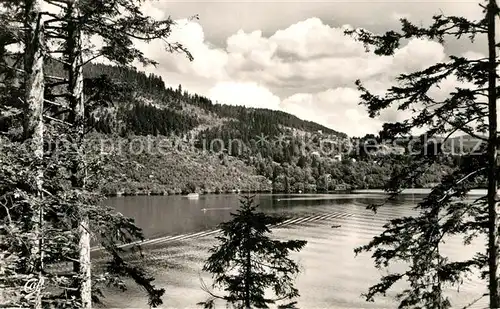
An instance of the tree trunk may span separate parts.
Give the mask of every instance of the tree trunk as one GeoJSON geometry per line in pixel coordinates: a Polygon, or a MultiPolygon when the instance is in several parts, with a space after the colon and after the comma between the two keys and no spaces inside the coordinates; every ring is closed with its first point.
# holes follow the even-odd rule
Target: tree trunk
{"type": "MultiPolygon", "coordinates": [[[[76,154],[73,164],[72,179],[72,185],[74,189],[85,189],[85,167],[83,153],[84,123],[85,119],[84,108],[83,81],[82,37],[81,31],[78,19],[80,15],[77,0],[73,0],[68,3],[68,61],[70,65],[69,72],[69,83],[70,105],[71,111],[70,122],[74,125],[75,133],[74,147],[76,154]]],[[[79,214],[80,221],[76,222],[79,238],[78,248],[79,250],[79,262],[74,264],[74,268],[80,276],[79,289],[81,308],[91,308],[91,272],[90,249],[89,219],[84,210],[80,209],[79,214]]]]}
{"type": "MultiPolygon", "coordinates": [[[[42,199],[43,171],[41,165],[43,161],[43,139],[44,127],[43,122],[44,78],[43,67],[44,63],[43,46],[44,41],[40,10],[41,6],[41,0],[27,0],[25,3],[26,7],[25,12],[25,44],[24,65],[25,75],[24,79],[25,85],[25,107],[23,127],[25,139],[29,139],[36,162],[36,195],[42,199]]],[[[42,302],[43,278],[42,272],[43,262],[42,237],[43,209],[39,206],[35,206],[32,213],[33,229],[33,242],[30,247],[32,259],[36,261],[33,266],[33,271],[38,273],[38,281],[36,285],[29,285],[35,288],[30,291],[24,291],[34,295],[34,308],[42,308],[42,302]]]]}
{"type": "Polygon", "coordinates": [[[488,246],[489,286],[490,308],[500,308],[500,302],[498,290],[498,282],[497,278],[499,245],[498,240],[498,215],[496,207],[497,205],[497,120],[496,97],[496,58],[495,35],[495,22],[497,10],[497,5],[495,0],[490,0],[487,13],[488,25],[489,68],[488,81],[488,94],[489,116],[488,168],[488,191],[487,195],[488,201],[488,246]]]}
{"type": "Polygon", "coordinates": [[[440,248],[441,234],[440,236],[441,230],[439,224],[439,214],[440,212],[438,208],[433,219],[434,219],[433,225],[436,232],[434,236],[435,238],[436,253],[437,257],[436,262],[437,262],[436,277],[436,282],[435,291],[437,295],[438,299],[437,305],[437,309],[442,309],[444,304],[443,299],[444,301],[442,285],[443,285],[440,279],[440,273],[442,270],[442,263],[440,255],[440,248]]]}
{"type": "Polygon", "coordinates": [[[251,271],[252,273],[251,264],[251,251],[249,239],[251,238],[251,230],[249,227],[246,232],[247,232],[246,237],[247,235],[247,242],[245,250],[246,250],[245,254],[246,254],[245,284],[245,307],[246,309],[250,309],[251,300],[250,293],[250,289],[251,271]]]}
{"type": "Polygon", "coordinates": [[[80,288],[80,295],[82,303],[82,308],[92,308],[91,277],[90,245],[89,220],[87,216],[84,216],[81,221],[79,227],[78,231],[80,236],[79,243],[79,273],[83,276],[80,288]]]}

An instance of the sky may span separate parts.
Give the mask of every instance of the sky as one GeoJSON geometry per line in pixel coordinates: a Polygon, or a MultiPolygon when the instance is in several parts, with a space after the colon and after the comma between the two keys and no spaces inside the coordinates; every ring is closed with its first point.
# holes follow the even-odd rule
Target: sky
{"type": "MultiPolygon", "coordinates": [[[[157,67],[148,67],[143,70],[162,76],[166,84],[175,88],[180,84],[186,90],[206,96],[220,103],[285,111],[303,119],[314,121],[352,136],[361,136],[368,133],[377,133],[384,122],[401,120],[412,115],[389,108],[376,119],[370,118],[364,107],[359,105],[359,94],[353,82],[358,78],[372,91],[382,95],[394,82],[393,78],[400,73],[418,70],[444,60],[450,55],[481,57],[485,54],[486,39],[481,37],[472,44],[466,40],[452,41],[444,45],[423,39],[413,39],[396,51],[394,56],[377,56],[365,52],[362,44],[343,34],[345,28],[360,27],[376,33],[399,28],[399,18],[404,17],[417,24],[426,25],[434,14],[441,13],[479,19],[482,14],[477,1],[355,1],[230,1],[146,1],[143,7],[145,13],[156,18],[172,17],[176,22],[169,41],[183,43],[195,57],[191,63],[183,55],[166,53],[162,42],[140,43],[140,48],[145,54],[159,63],[157,67]],[[200,19],[189,19],[196,14],[200,19]]],[[[457,80],[446,80],[435,96],[442,96],[454,89],[457,84],[457,80]]]]}

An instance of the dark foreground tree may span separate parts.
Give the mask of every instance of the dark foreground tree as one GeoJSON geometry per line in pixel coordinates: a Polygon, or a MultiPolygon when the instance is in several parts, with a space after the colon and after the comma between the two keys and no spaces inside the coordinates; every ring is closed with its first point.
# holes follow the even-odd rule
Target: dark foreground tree
{"type": "Polygon", "coordinates": [[[123,277],[129,277],[145,289],[149,297],[149,306],[160,306],[165,290],[154,287],[153,280],[139,265],[125,261],[123,255],[129,259],[134,252],[120,250],[119,245],[143,239],[142,233],[131,220],[118,214],[111,208],[100,205],[103,198],[98,190],[105,175],[101,162],[108,159],[85,145],[85,134],[93,128],[85,126],[93,110],[116,100],[115,88],[105,76],[84,80],[82,72],[85,64],[98,57],[103,57],[121,66],[129,66],[135,59],[147,65],[156,63],[146,58],[134,45],[134,40],[150,41],[154,39],[164,40],[167,51],[183,51],[192,59],[191,55],[180,44],[167,42],[173,20],[157,21],[143,15],[140,9],[141,0],[96,1],[92,0],[0,0],[0,117],[3,123],[1,130],[8,138],[1,139],[0,176],[0,307],[59,308],[87,308],[99,303],[101,295],[99,288],[104,284],[124,288],[123,277]],[[92,273],[90,261],[90,233],[104,249],[108,264],[94,263],[92,273]],[[100,36],[104,42],[100,49],[84,48],[84,40],[91,36],[100,36]],[[49,77],[47,70],[54,61],[64,64],[64,74],[49,77]],[[16,118],[22,118],[24,126],[24,140],[17,138],[18,124],[16,118]],[[22,53],[9,52],[7,46],[17,44],[21,46],[22,53]],[[53,7],[48,12],[40,11],[47,4],[53,7]],[[89,57],[84,63],[83,56],[89,57]]]}
{"type": "MultiPolygon", "coordinates": [[[[49,17],[46,22],[47,36],[56,48],[50,50],[49,55],[53,60],[65,64],[66,78],[50,89],[47,94],[53,100],[62,99],[50,104],[63,107],[53,114],[60,116],[69,115],[65,118],[59,119],[69,124],[72,130],[67,130],[65,136],[75,151],[68,158],[72,163],[70,181],[75,192],[95,193],[87,189],[87,163],[85,159],[85,134],[88,129],[86,125],[95,109],[103,108],[114,100],[109,96],[111,86],[107,84],[99,84],[103,87],[95,89],[89,89],[91,85],[97,86],[96,81],[108,81],[106,77],[84,80],[83,73],[84,65],[97,58],[104,58],[122,67],[130,66],[136,60],[146,65],[155,63],[134,46],[135,41],[163,40],[167,52],[183,52],[192,60],[191,55],[181,44],[168,42],[174,22],[170,19],[156,20],[144,14],[141,10],[142,1],[138,0],[99,1],[93,0],[46,0],[58,13],[44,12],[49,17]],[[85,47],[89,37],[100,37],[104,43],[99,49],[93,46],[85,47]],[[66,84],[66,92],[59,88],[66,84]]],[[[75,198],[74,203],[79,206],[72,225],[78,230],[78,254],[74,258],[75,283],[73,287],[77,292],[75,297],[80,300],[80,308],[92,308],[92,277],[90,255],[90,230],[100,229],[100,225],[107,222],[91,222],[90,214],[91,204],[75,198]]],[[[151,303],[157,305],[161,303],[160,298],[164,291],[152,288],[146,289],[149,293],[151,303]]],[[[136,282],[142,285],[148,280],[137,280],[143,277],[137,274],[136,282]]],[[[114,252],[110,252],[114,260],[114,252]]]]}
{"type": "MultiPolygon", "coordinates": [[[[372,301],[375,295],[384,295],[397,281],[406,281],[409,287],[399,293],[400,308],[448,308],[453,305],[451,300],[445,296],[446,288],[459,286],[466,276],[472,273],[480,273],[488,280],[489,308],[500,308],[498,285],[498,237],[497,188],[498,170],[496,160],[498,144],[497,137],[497,102],[496,71],[497,63],[495,35],[495,22],[499,11],[495,0],[489,0],[484,7],[484,18],[477,21],[470,21],[462,17],[438,15],[434,16],[432,25],[426,28],[412,24],[403,18],[401,32],[390,31],[380,37],[364,30],[349,31],[369,47],[374,46],[377,55],[392,55],[399,46],[401,40],[415,38],[426,38],[444,43],[445,39],[459,39],[466,36],[473,40],[476,36],[483,35],[488,39],[488,57],[475,59],[453,56],[421,71],[400,75],[397,79],[397,85],[387,90],[383,97],[374,95],[357,80],[358,89],[362,92],[362,104],[366,105],[372,117],[377,116],[380,111],[389,107],[413,111],[415,116],[402,122],[385,125],[382,134],[393,138],[410,137],[414,128],[424,128],[427,132],[420,137],[430,139],[437,137],[444,143],[454,133],[466,134],[483,142],[483,147],[473,153],[463,156],[459,165],[454,172],[447,175],[417,207],[419,215],[395,219],[387,224],[383,233],[372,240],[368,245],[358,248],[355,252],[372,251],[377,268],[385,268],[394,263],[403,263],[408,266],[404,271],[390,273],[382,278],[380,283],[370,288],[365,298],[372,301]],[[465,249],[477,236],[486,236],[486,251],[477,253],[470,259],[459,261],[442,253],[441,246],[451,236],[463,236],[465,249]],[[431,94],[445,80],[454,78],[460,83],[442,100],[431,94]],[[467,198],[467,193],[478,184],[484,183],[486,178],[488,194],[473,201],[467,198]]],[[[403,189],[411,187],[430,167],[444,159],[443,153],[431,154],[413,149],[413,155],[405,158],[399,171],[394,174],[387,187],[394,197],[403,189]]],[[[478,294],[478,299],[485,295],[478,294]]]]}
{"type": "MultiPolygon", "coordinates": [[[[0,4],[2,22],[0,26],[0,93],[0,105],[8,108],[12,105],[19,107],[20,102],[23,112],[23,138],[29,146],[26,150],[35,159],[31,161],[33,168],[33,186],[24,187],[24,192],[31,198],[31,203],[24,204],[23,214],[25,218],[23,226],[14,227],[10,218],[4,221],[6,225],[0,224],[0,232],[1,238],[0,247],[4,247],[4,235],[15,230],[27,236],[24,257],[21,263],[16,254],[2,253],[1,259],[6,261],[2,267],[0,289],[13,291],[15,286],[14,282],[26,285],[36,281],[31,294],[19,293],[9,294],[6,300],[0,297],[0,305],[6,302],[10,302],[9,297],[25,305],[29,304],[34,308],[42,308],[42,297],[44,281],[43,269],[43,209],[40,202],[42,195],[43,171],[42,166],[43,158],[44,128],[42,114],[43,109],[44,79],[44,49],[43,26],[40,20],[41,0],[19,1],[2,0],[0,4]],[[23,88],[16,86],[21,79],[16,79],[16,72],[7,72],[6,65],[16,59],[18,63],[22,58],[24,65],[23,88]],[[23,42],[22,53],[8,52],[6,48],[18,42],[23,42]],[[18,95],[15,104],[10,96],[15,93],[18,95]],[[17,276],[16,280],[12,280],[12,270],[17,276]]],[[[6,205],[7,196],[3,191],[3,182],[0,186],[0,197],[3,201],[1,205],[6,205]]],[[[8,170],[2,168],[1,177],[7,178],[8,170]]],[[[2,164],[10,164],[13,162],[2,162],[2,164]]],[[[19,189],[17,196],[21,195],[19,189]]]]}
{"type": "MultiPolygon", "coordinates": [[[[223,288],[228,294],[224,296],[217,295],[204,286],[202,287],[211,295],[208,300],[199,304],[207,308],[213,308],[216,299],[221,299],[237,308],[268,308],[268,304],[274,304],[280,301],[290,301],[299,296],[298,290],[294,287],[294,278],[299,272],[299,265],[289,258],[290,251],[299,251],[306,245],[306,241],[297,240],[285,241],[273,240],[267,235],[271,233],[270,226],[277,224],[284,219],[265,214],[257,211],[258,205],[254,205],[253,197],[244,197],[241,201],[241,208],[233,216],[232,220],[221,224],[220,227],[222,235],[216,238],[221,243],[210,250],[212,254],[202,269],[213,275],[213,288],[223,288]],[[265,296],[266,289],[271,289],[276,298],[269,298],[265,296]]],[[[293,306],[293,302],[283,305],[283,307],[293,306]]]]}

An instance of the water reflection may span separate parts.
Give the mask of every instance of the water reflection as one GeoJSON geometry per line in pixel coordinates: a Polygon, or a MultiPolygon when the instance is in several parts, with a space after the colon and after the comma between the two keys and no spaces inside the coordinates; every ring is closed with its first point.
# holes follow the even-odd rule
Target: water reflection
{"type": "MultiPolygon", "coordinates": [[[[380,299],[375,303],[366,303],[360,296],[371,285],[376,283],[382,273],[375,269],[369,254],[362,254],[355,259],[353,249],[369,242],[372,237],[382,232],[382,227],[389,219],[414,214],[413,206],[424,196],[418,194],[408,195],[386,204],[376,214],[366,210],[366,205],[384,202],[384,195],[371,192],[366,194],[349,195],[345,194],[317,195],[258,195],[256,198],[263,211],[288,215],[299,218],[309,215],[326,220],[297,221],[293,226],[274,230],[275,236],[286,239],[303,239],[308,241],[306,248],[295,256],[304,269],[296,282],[301,293],[298,305],[302,308],[396,308],[397,306],[392,299],[380,299]],[[345,217],[335,216],[336,213],[351,214],[345,217]],[[339,224],[340,228],[330,228],[334,224],[339,224]]],[[[135,218],[138,225],[144,229],[147,237],[192,233],[213,228],[219,223],[230,219],[230,212],[236,210],[238,205],[238,195],[210,195],[201,197],[197,200],[189,200],[180,196],[152,196],[113,198],[108,203],[127,216],[135,218]]],[[[206,296],[200,287],[199,279],[201,267],[209,249],[213,244],[213,234],[199,238],[186,238],[181,241],[161,243],[149,251],[150,259],[145,265],[154,269],[158,284],[167,290],[167,308],[194,308],[196,302],[204,300],[206,296]]],[[[142,291],[131,288],[126,294],[116,293],[106,297],[108,307],[143,307],[146,302],[142,291]]],[[[460,308],[484,292],[485,284],[478,280],[465,282],[460,294],[453,296],[454,308],[460,308]]],[[[466,258],[470,253],[484,249],[484,244],[474,245],[470,248],[464,248],[460,239],[450,239],[443,247],[443,251],[458,259],[466,258]]]]}

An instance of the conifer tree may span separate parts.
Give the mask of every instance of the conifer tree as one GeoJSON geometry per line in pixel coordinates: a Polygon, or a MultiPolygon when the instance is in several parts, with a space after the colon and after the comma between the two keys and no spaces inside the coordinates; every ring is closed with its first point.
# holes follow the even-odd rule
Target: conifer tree
{"type": "MultiPolygon", "coordinates": [[[[2,110],[7,112],[7,117],[17,110],[23,117],[22,121],[23,131],[22,137],[24,149],[31,158],[30,162],[34,168],[28,185],[17,192],[6,190],[4,185],[0,186],[0,194],[1,204],[8,215],[0,226],[0,233],[2,237],[1,247],[7,246],[15,252],[2,252],[2,276],[1,289],[7,291],[7,299],[0,297],[0,304],[13,302],[9,298],[35,308],[41,308],[44,282],[43,267],[43,230],[43,208],[41,203],[43,178],[42,164],[43,158],[43,140],[44,129],[42,112],[43,108],[44,78],[43,70],[44,62],[44,48],[43,25],[41,21],[41,1],[13,1],[5,0],[0,2],[2,22],[0,24],[0,79],[1,83],[0,92],[2,110]],[[19,254],[16,242],[20,237],[8,237],[14,233],[21,233],[24,237],[24,254],[19,254]],[[34,286],[28,294],[23,291],[15,291],[16,281],[24,285],[34,286]],[[23,207],[23,218],[16,214],[10,214],[9,208],[15,205],[23,207]],[[21,49],[22,53],[13,53],[8,51],[6,47],[22,43],[21,49]],[[7,245],[8,240],[15,242],[12,246],[7,245]],[[18,220],[22,220],[23,225],[17,224],[18,220]],[[31,203],[25,203],[28,199],[31,203]]],[[[14,168],[9,171],[3,171],[8,175],[14,168]]],[[[7,184],[10,179],[6,177],[7,184]]]]}
{"type": "MultiPolygon", "coordinates": [[[[204,290],[210,294],[210,298],[206,301],[199,304],[207,308],[214,308],[216,299],[220,299],[238,308],[268,308],[268,305],[281,301],[290,301],[299,296],[299,292],[294,286],[293,277],[299,273],[299,266],[289,256],[290,252],[294,251],[298,252],[306,245],[306,241],[297,240],[283,241],[273,240],[267,235],[271,233],[269,227],[282,221],[282,218],[270,216],[258,211],[252,197],[246,196],[241,201],[241,208],[233,215],[231,220],[220,225],[222,235],[217,237],[219,244],[210,250],[211,255],[202,269],[212,274],[214,279],[213,288],[223,288],[229,294],[221,297],[210,291],[208,287],[203,286],[204,290]],[[271,289],[276,298],[269,298],[265,296],[266,289],[271,289]]],[[[292,307],[294,302],[283,305],[292,307]]]]}
{"type": "Polygon", "coordinates": [[[36,166],[35,176],[37,200],[31,205],[32,209],[31,213],[34,223],[31,249],[30,251],[31,259],[35,261],[33,269],[38,275],[37,286],[34,292],[35,296],[33,307],[37,309],[42,308],[43,272],[43,209],[41,201],[42,196],[43,178],[42,164],[44,151],[44,125],[43,121],[44,91],[44,74],[43,70],[44,64],[44,32],[41,11],[42,0],[29,0],[25,2],[25,12],[24,23],[25,27],[24,54],[24,88],[25,92],[24,135],[25,140],[30,138],[36,166]]]}
{"type": "MultiPolygon", "coordinates": [[[[72,174],[71,179],[72,186],[76,189],[85,190],[86,165],[83,155],[85,120],[83,64],[83,42],[81,26],[78,21],[81,17],[80,10],[80,1],[75,0],[67,2],[66,21],[66,50],[64,54],[67,62],[68,83],[69,123],[73,126],[72,133],[71,143],[74,147],[75,153],[73,159],[71,171],[72,174]]],[[[90,227],[88,215],[84,212],[80,212],[78,219],[75,223],[75,227],[78,232],[78,262],[74,262],[74,270],[79,274],[78,281],[76,285],[79,290],[79,294],[81,302],[81,308],[91,308],[92,306],[90,248],[90,227]]]]}
{"type": "MultiPolygon", "coordinates": [[[[94,93],[89,93],[84,99],[84,89],[83,66],[90,61],[103,56],[121,66],[126,66],[137,60],[147,65],[157,63],[144,56],[142,52],[134,47],[134,40],[150,41],[155,39],[164,41],[169,52],[182,51],[192,60],[190,53],[181,45],[177,43],[169,43],[167,39],[171,32],[172,20],[156,21],[143,14],[140,9],[141,1],[131,0],[110,1],[90,0],[47,0],[48,3],[60,8],[59,14],[45,12],[51,18],[47,21],[48,37],[53,40],[59,41],[58,49],[51,51],[55,55],[62,54],[63,58],[51,57],[56,61],[61,61],[65,64],[67,72],[67,93],[52,94],[52,97],[64,97],[68,98],[66,107],[55,113],[59,115],[69,112],[68,123],[72,127],[70,135],[70,143],[74,149],[71,182],[74,190],[85,191],[86,167],[83,155],[85,151],[83,146],[85,130],[85,125],[92,109],[87,107],[95,107],[103,103],[103,91],[109,93],[110,89],[103,89],[102,86],[109,86],[109,80],[96,88],[94,93]],[[88,37],[97,36],[104,40],[104,45],[96,51],[94,47],[84,48],[84,37],[88,37]],[[88,60],[84,62],[83,55],[87,55],[88,60]]],[[[77,213],[78,219],[75,223],[78,229],[79,241],[79,261],[73,265],[77,273],[77,287],[82,308],[90,308],[92,295],[91,290],[89,218],[89,213],[82,209],[77,213]]],[[[156,290],[151,286],[145,290],[150,291],[151,303],[156,305],[160,303],[161,290],[156,290]]],[[[143,279],[136,271],[136,280],[148,285],[150,281],[143,279]]],[[[87,80],[86,85],[98,85],[91,80],[87,80]]],[[[113,259],[119,258],[113,253],[113,259]]]]}
{"type": "MultiPolygon", "coordinates": [[[[152,283],[153,279],[139,267],[128,263],[122,257],[119,245],[143,238],[142,233],[131,220],[115,214],[113,210],[99,205],[101,199],[95,191],[97,186],[87,181],[93,177],[99,179],[102,175],[99,164],[95,164],[89,158],[100,161],[92,151],[83,147],[84,124],[93,108],[113,101],[116,88],[104,77],[99,77],[94,80],[82,80],[83,55],[88,55],[92,50],[84,48],[80,41],[83,36],[100,35],[106,43],[87,61],[103,56],[123,66],[137,59],[146,64],[155,64],[135,48],[133,40],[166,39],[170,33],[171,20],[155,21],[142,15],[138,6],[141,1],[94,1],[48,0],[44,2],[60,9],[59,14],[52,11],[28,15],[22,10],[34,4],[40,5],[41,1],[23,1],[3,0],[2,4],[9,9],[9,19],[1,19],[6,23],[0,23],[1,78],[2,86],[0,94],[3,103],[15,104],[23,95],[12,95],[13,91],[25,91],[48,105],[43,116],[47,122],[45,134],[47,148],[42,183],[36,168],[40,164],[25,153],[22,143],[8,142],[1,157],[2,177],[0,184],[1,251],[9,253],[0,262],[0,271],[7,276],[1,278],[0,286],[11,286],[7,306],[37,307],[50,304],[60,308],[91,307],[91,299],[95,303],[99,302],[100,291],[95,288],[101,282],[123,286],[120,276],[131,277],[148,292],[150,306],[156,306],[162,303],[163,289],[157,289],[152,283]],[[45,29],[45,41],[38,46],[48,46],[44,56],[66,65],[64,76],[46,76],[46,90],[35,93],[29,89],[30,83],[23,83],[18,88],[16,83],[6,82],[5,73],[19,72],[23,74],[30,69],[27,65],[36,64],[37,81],[43,80],[43,57],[36,58],[38,62],[25,62],[26,67],[17,64],[16,55],[8,52],[5,47],[10,44],[22,43],[24,30],[32,28],[16,25],[20,21],[28,22],[28,17],[36,17],[37,26],[45,29]],[[89,225],[111,258],[106,267],[107,275],[91,285],[90,270],[89,225]],[[39,246],[26,246],[26,240],[38,241],[40,234],[30,222],[35,220],[27,220],[25,208],[44,209],[39,217],[47,227],[42,250],[35,256],[28,251],[39,246]],[[41,267],[23,269],[33,258],[38,265],[44,264],[45,285],[38,279],[33,281],[33,275],[38,274],[41,267]],[[71,148],[67,151],[51,151],[50,143],[59,143],[61,139],[70,140],[71,148]],[[69,261],[75,262],[75,272],[60,272],[69,261]],[[39,195],[40,187],[46,194],[43,198],[39,195]],[[76,222],[79,228],[77,233],[73,230],[76,222]],[[73,185],[68,188],[67,180],[73,185]],[[26,282],[31,283],[27,289],[26,282]]],[[[42,106],[32,104],[25,122],[25,132],[31,131],[42,117],[42,106]]],[[[181,45],[165,41],[168,51],[184,51],[191,56],[181,45]]],[[[95,280],[98,274],[92,274],[95,280]]]]}
{"type": "MultiPolygon", "coordinates": [[[[455,133],[464,133],[483,142],[483,146],[478,152],[465,155],[457,168],[443,179],[417,207],[420,212],[417,216],[399,218],[390,221],[385,227],[385,231],[365,246],[356,249],[357,253],[371,250],[377,267],[384,268],[393,263],[404,262],[409,265],[405,271],[391,273],[382,277],[380,282],[369,289],[366,298],[371,301],[377,295],[384,295],[397,281],[406,281],[410,287],[398,294],[401,308],[420,307],[441,309],[452,307],[452,301],[444,296],[445,289],[460,284],[466,275],[472,272],[480,272],[488,278],[489,308],[500,308],[498,285],[498,241],[497,186],[498,170],[496,159],[498,145],[496,103],[497,99],[496,72],[497,62],[495,35],[495,22],[499,11],[495,0],[489,0],[483,7],[485,17],[475,22],[459,16],[436,15],[429,27],[417,26],[402,18],[401,32],[390,31],[382,35],[376,35],[362,29],[346,31],[366,44],[366,48],[375,47],[374,52],[379,55],[392,55],[403,39],[426,38],[441,42],[466,36],[472,41],[480,34],[488,38],[488,56],[476,60],[453,55],[444,61],[419,71],[400,75],[396,80],[397,84],[388,90],[384,96],[373,95],[360,81],[355,82],[362,93],[361,99],[373,118],[382,110],[388,107],[414,111],[414,116],[401,122],[384,125],[381,135],[394,138],[410,138],[413,128],[424,128],[427,132],[420,137],[426,139],[439,138],[445,142],[455,133]],[[457,261],[444,255],[440,249],[446,238],[453,235],[464,236],[464,247],[483,234],[488,239],[485,252],[477,252],[473,259],[457,261]],[[447,78],[455,78],[461,83],[441,101],[430,93],[447,78]],[[466,199],[467,193],[483,179],[487,179],[488,194],[471,202],[466,199]]],[[[386,186],[393,198],[404,189],[412,187],[427,170],[446,159],[442,153],[428,153],[422,143],[422,151],[418,152],[414,147],[406,158],[392,158],[401,166],[386,186]]],[[[378,205],[371,205],[375,211],[378,205]]]]}

